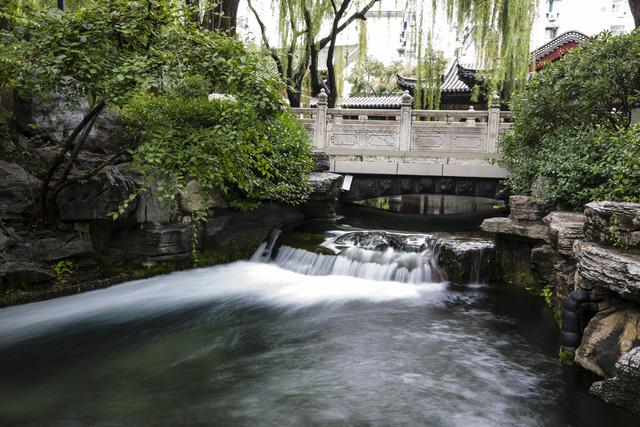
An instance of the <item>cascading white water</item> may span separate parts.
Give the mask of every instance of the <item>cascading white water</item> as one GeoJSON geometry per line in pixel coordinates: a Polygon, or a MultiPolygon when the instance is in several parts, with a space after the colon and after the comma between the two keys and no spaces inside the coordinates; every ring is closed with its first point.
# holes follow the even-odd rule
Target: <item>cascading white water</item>
{"type": "Polygon", "coordinates": [[[272,262],[279,266],[288,270],[308,275],[333,275],[348,276],[380,281],[394,281],[404,283],[438,283],[444,281],[445,275],[437,266],[435,259],[429,249],[419,252],[405,252],[389,248],[383,251],[370,250],[354,247],[344,249],[337,255],[325,255],[286,246],[280,247],[277,254],[273,260],[268,260],[262,255],[266,252],[267,243],[263,243],[257,250],[252,258],[253,262],[272,262]]]}

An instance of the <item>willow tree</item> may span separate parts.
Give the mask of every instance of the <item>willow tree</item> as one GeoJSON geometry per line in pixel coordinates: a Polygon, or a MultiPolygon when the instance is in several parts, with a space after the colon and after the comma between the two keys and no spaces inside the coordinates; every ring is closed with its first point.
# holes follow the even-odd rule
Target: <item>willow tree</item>
{"type": "Polygon", "coordinates": [[[530,36],[537,9],[538,0],[446,0],[446,12],[449,20],[457,22],[459,28],[466,24],[472,28],[471,35],[475,45],[479,65],[484,69],[486,89],[490,93],[496,91],[502,94],[504,100],[508,100],[513,92],[523,88],[527,78],[528,65],[530,60],[530,36]]]}
{"type": "Polygon", "coordinates": [[[329,95],[329,106],[335,105],[339,80],[336,65],[337,41],[338,35],[356,21],[365,21],[367,12],[380,0],[369,0],[365,2],[354,0],[343,0],[339,2],[335,0],[290,0],[274,1],[273,4],[278,13],[278,25],[279,47],[274,46],[267,35],[275,32],[268,29],[250,0],[248,0],[249,7],[256,19],[260,28],[263,45],[275,62],[279,73],[287,85],[287,93],[291,106],[299,106],[305,73],[310,72],[310,85],[312,94],[316,94],[325,86],[329,95]],[[327,58],[326,63],[328,75],[326,85],[319,74],[319,52],[327,47],[327,58]],[[321,36],[323,22],[329,24],[328,34],[321,36]]]}

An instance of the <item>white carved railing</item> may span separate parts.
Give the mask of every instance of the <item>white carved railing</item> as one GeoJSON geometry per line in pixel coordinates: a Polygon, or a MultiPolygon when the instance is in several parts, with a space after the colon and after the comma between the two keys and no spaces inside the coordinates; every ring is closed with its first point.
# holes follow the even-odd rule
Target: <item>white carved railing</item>
{"type": "Polygon", "coordinates": [[[468,111],[450,110],[412,110],[412,97],[407,92],[402,96],[401,109],[344,109],[327,107],[327,96],[323,91],[319,94],[317,108],[291,108],[292,112],[298,117],[311,135],[314,148],[335,156],[388,156],[410,158],[448,158],[489,159],[497,157],[498,153],[498,132],[510,128],[511,112],[501,112],[497,95],[493,98],[487,111],[475,111],[472,106],[468,111]]]}

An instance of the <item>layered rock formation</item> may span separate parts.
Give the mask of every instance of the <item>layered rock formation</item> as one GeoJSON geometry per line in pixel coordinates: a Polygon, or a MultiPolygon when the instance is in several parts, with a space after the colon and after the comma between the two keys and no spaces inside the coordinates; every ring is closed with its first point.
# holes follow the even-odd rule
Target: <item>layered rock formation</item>
{"type": "Polygon", "coordinates": [[[594,384],[592,393],[637,413],[640,407],[640,362],[638,349],[640,345],[640,204],[629,203],[595,202],[587,204],[583,213],[552,212],[543,217],[548,207],[538,205],[530,197],[512,196],[510,200],[511,214],[509,218],[491,218],[482,224],[483,230],[495,233],[503,277],[508,281],[526,286],[531,283],[547,283],[543,293],[548,297],[548,290],[552,291],[551,306],[562,321],[562,355],[607,380],[594,384]],[[518,280],[514,280],[514,271],[519,271],[518,280]]]}
{"type": "Polygon", "coordinates": [[[640,414],[640,387],[637,386],[640,384],[640,347],[635,347],[619,359],[615,365],[616,376],[593,384],[590,389],[591,393],[601,398],[607,402],[615,404],[628,410],[636,414],[640,414]]]}

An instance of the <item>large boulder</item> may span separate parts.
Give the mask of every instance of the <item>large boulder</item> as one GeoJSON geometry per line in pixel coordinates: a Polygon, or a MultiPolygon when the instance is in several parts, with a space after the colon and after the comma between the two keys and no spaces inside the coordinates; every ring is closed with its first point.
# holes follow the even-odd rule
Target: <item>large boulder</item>
{"type": "Polygon", "coordinates": [[[549,284],[553,283],[555,275],[555,265],[558,261],[558,257],[554,249],[549,245],[543,245],[532,248],[531,252],[531,264],[534,278],[538,287],[543,287],[549,284]]]}
{"type": "MultiPolygon", "coordinates": [[[[48,134],[56,140],[61,141],[67,138],[90,110],[90,106],[86,98],[72,100],[61,94],[53,94],[46,100],[32,100],[26,103],[22,102],[17,102],[18,116],[17,126],[24,132],[28,134],[34,125],[42,132],[48,134]]],[[[118,116],[112,111],[102,111],[95,122],[93,127],[88,136],[83,148],[86,150],[104,154],[113,154],[121,151],[125,140],[124,126],[118,116]]]]}
{"type": "MultiPolygon", "coordinates": [[[[123,173],[125,165],[109,166],[105,168],[86,182],[77,182],[63,189],[56,198],[56,202],[60,217],[64,221],[110,221],[108,214],[117,210],[134,189],[133,179],[123,173]]],[[[136,199],[127,206],[124,217],[136,208],[136,199]]]]}
{"type": "Polygon", "coordinates": [[[50,269],[40,264],[29,261],[9,261],[0,263],[0,284],[5,286],[40,283],[52,281],[54,277],[50,269]]]}
{"type": "Polygon", "coordinates": [[[124,260],[152,260],[156,261],[177,260],[188,258],[192,250],[192,239],[193,231],[192,224],[174,224],[164,225],[154,224],[130,230],[126,229],[115,232],[104,251],[106,256],[117,261],[124,260]]]}
{"type": "Polygon", "coordinates": [[[616,293],[626,299],[640,302],[640,255],[631,254],[610,248],[604,248],[596,244],[583,242],[577,245],[578,251],[578,258],[577,279],[578,285],[586,289],[590,289],[594,287],[602,288],[616,293]]]}
{"type": "Polygon", "coordinates": [[[26,217],[31,217],[35,211],[36,205],[36,201],[40,191],[41,181],[29,173],[18,164],[0,160],[0,217],[3,221],[22,220],[26,217]]]}
{"type": "Polygon", "coordinates": [[[90,232],[62,232],[44,231],[28,238],[23,236],[15,241],[14,246],[9,253],[14,259],[27,259],[52,262],[65,259],[75,259],[92,256],[97,252],[94,247],[94,240],[90,232]]]}
{"type": "Polygon", "coordinates": [[[496,254],[495,244],[493,241],[480,238],[468,239],[446,238],[437,240],[435,248],[438,266],[446,272],[448,279],[452,282],[460,284],[475,283],[493,283],[498,277],[498,262],[496,254]]]}
{"type": "Polygon", "coordinates": [[[623,355],[615,364],[616,376],[612,378],[592,384],[590,392],[599,397],[608,403],[612,403],[626,409],[631,412],[640,415],[640,347],[636,347],[623,355]]]}
{"type": "Polygon", "coordinates": [[[336,206],[340,197],[343,180],[343,176],[338,174],[324,172],[322,173],[314,172],[310,174],[309,181],[312,189],[308,200],[304,207],[305,216],[310,219],[332,219],[336,217],[336,206]]]}
{"type": "Polygon", "coordinates": [[[173,221],[177,215],[176,209],[171,207],[166,203],[162,201],[151,191],[144,191],[138,195],[138,200],[135,212],[135,218],[137,223],[148,223],[167,224],[173,221]]]}
{"type": "Polygon", "coordinates": [[[573,256],[573,247],[575,242],[584,240],[584,215],[580,213],[556,211],[551,213],[542,220],[549,228],[551,241],[559,254],[568,257],[573,256]]]}
{"type": "Polygon", "coordinates": [[[515,221],[510,218],[500,217],[484,219],[480,227],[483,231],[515,237],[522,237],[546,242],[550,242],[548,226],[538,223],[531,222],[527,223],[523,223],[515,221]]]}
{"type": "Polygon", "coordinates": [[[586,205],[584,213],[585,219],[584,230],[585,236],[588,241],[601,243],[622,248],[640,248],[640,203],[634,203],[612,202],[602,201],[604,202],[593,202],[586,205]]]}
{"type": "Polygon", "coordinates": [[[204,229],[203,243],[205,249],[215,249],[228,248],[232,246],[242,246],[262,242],[273,228],[291,229],[305,221],[301,209],[285,205],[272,203],[265,203],[256,209],[248,212],[224,212],[208,218],[204,229]]]}
{"type": "Polygon", "coordinates": [[[538,201],[532,197],[528,196],[516,195],[514,196],[509,196],[510,218],[517,221],[540,221],[544,216],[550,212],[552,206],[538,201]]]}
{"type": "Polygon", "coordinates": [[[582,341],[576,352],[575,361],[583,367],[603,377],[611,377],[615,375],[615,363],[621,356],[640,344],[640,308],[633,303],[618,301],[607,308],[597,313],[591,320],[584,331],[582,341]]]}

